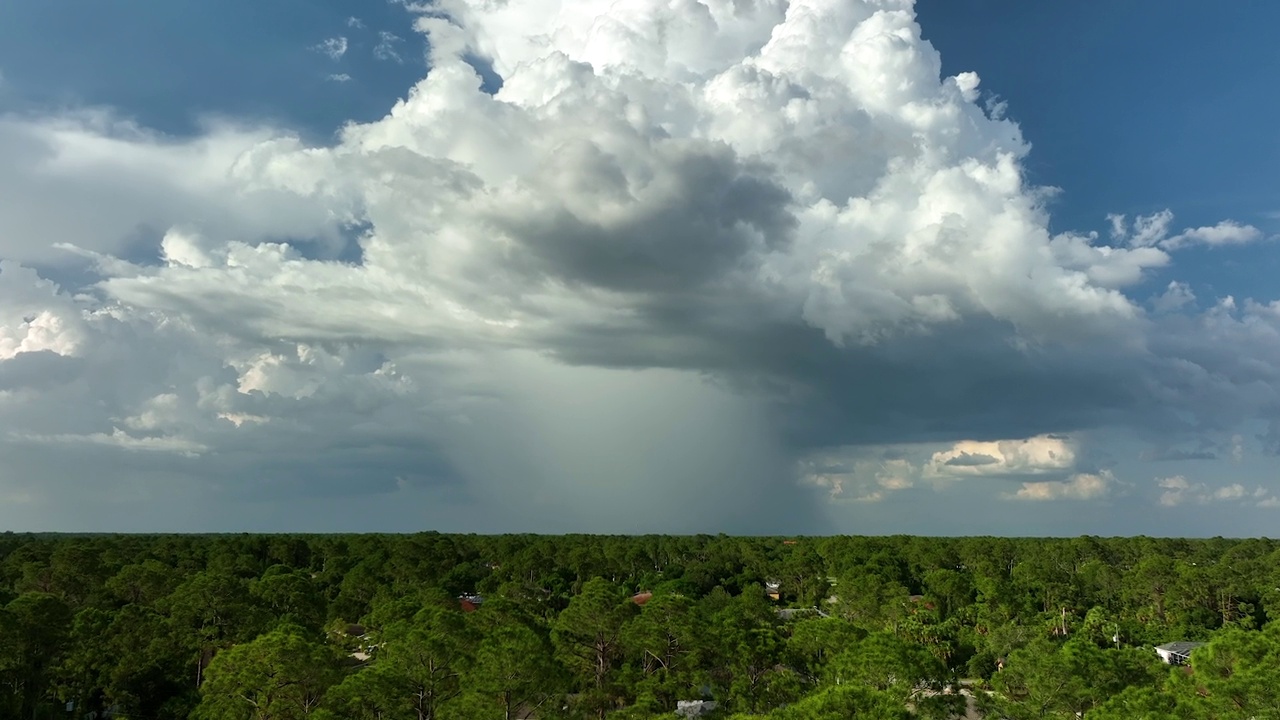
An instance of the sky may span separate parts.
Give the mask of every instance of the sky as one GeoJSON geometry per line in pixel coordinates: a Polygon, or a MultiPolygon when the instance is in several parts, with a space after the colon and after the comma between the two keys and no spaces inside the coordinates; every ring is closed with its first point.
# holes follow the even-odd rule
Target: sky
{"type": "Polygon", "coordinates": [[[1153,0],[1104,7],[997,0],[541,0],[360,3],[347,0],[189,3],[16,0],[0,5],[0,435],[0,531],[386,531],[821,534],[1274,536],[1280,517],[1280,134],[1274,3],[1201,4],[1173,14],[1153,0]]]}

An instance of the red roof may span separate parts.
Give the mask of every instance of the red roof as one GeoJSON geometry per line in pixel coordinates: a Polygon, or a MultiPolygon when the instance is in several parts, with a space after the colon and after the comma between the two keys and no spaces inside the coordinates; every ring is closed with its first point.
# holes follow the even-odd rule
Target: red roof
{"type": "Polygon", "coordinates": [[[635,594],[631,599],[637,605],[644,606],[652,597],[652,593],[647,591],[635,594]]]}

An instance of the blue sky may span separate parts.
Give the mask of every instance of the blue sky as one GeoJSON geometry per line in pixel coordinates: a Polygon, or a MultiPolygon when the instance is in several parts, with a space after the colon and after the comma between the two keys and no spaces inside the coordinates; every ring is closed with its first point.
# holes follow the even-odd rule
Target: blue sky
{"type": "Polygon", "coordinates": [[[0,152],[13,159],[0,173],[0,457],[0,529],[800,531],[1061,534],[1265,533],[1280,510],[1280,366],[1280,287],[1280,98],[1269,90],[1280,68],[1272,37],[1280,6],[1260,1],[1194,5],[956,0],[785,3],[654,5],[645,14],[574,0],[496,7],[443,3],[453,25],[398,2],[127,3],[17,0],[0,5],[0,152]],[[1167,227],[1145,235],[1132,223],[1169,212],[1167,227]],[[1113,237],[1110,215],[1126,215],[1126,232],[1113,237]],[[104,521],[101,504],[131,508],[104,521]]]}
{"type": "Polygon", "coordinates": [[[238,0],[222,3],[174,4],[147,0],[122,6],[82,0],[47,2],[15,2],[0,8],[0,64],[8,85],[6,105],[33,110],[88,104],[112,106],[149,127],[181,136],[199,132],[201,119],[207,115],[277,122],[325,141],[346,122],[376,119],[425,72],[424,39],[412,30],[412,16],[399,4],[289,0],[267,3],[238,0]],[[328,38],[346,38],[346,51],[332,59],[319,46],[328,38]],[[385,42],[396,54],[378,57],[374,51],[385,42]],[[345,74],[352,79],[344,83],[330,77],[345,74]]]}
{"type": "MultiPolygon", "coordinates": [[[[1053,207],[1055,227],[1104,230],[1108,213],[1145,214],[1171,206],[1188,224],[1207,224],[1228,216],[1279,232],[1280,155],[1280,96],[1265,90],[1280,73],[1280,56],[1272,48],[1270,28],[1280,21],[1280,7],[1268,2],[1188,3],[1171,12],[1167,3],[1127,2],[1085,6],[1063,1],[1031,3],[996,0],[922,0],[917,6],[924,34],[941,52],[945,73],[975,70],[982,76],[984,89],[1004,99],[1035,149],[1028,162],[1031,180],[1065,190],[1053,207]]],[[[1222,291],[1264,296],[1274,294],[1275,253],[1242,251],[1229,257],[1191,256],[1178,262],[1197,282],[1222,291]]]]}

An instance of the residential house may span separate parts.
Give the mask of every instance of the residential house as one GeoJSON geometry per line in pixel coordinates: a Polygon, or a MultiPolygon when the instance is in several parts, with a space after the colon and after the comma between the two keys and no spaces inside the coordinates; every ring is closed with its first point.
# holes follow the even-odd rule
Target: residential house
{"type": "Polygon", "coordinates": [[[679,700],[677,704],[676,714],[686,718],[695,718],[710,714],[717,708],[718,702],[711,700],[679,700]]]}
{"type": "Polygon", "coordinates": [[[780,599],[780,592],[781,582],[774,580],[768,580],[765,584],[765,594],[772,600],[776,601],[780,599]]]}
{"type": "Polygon", "coordinates": [[[1164,644],[1156,647],[1155,650],[1163,662],[1170,665],[1187,665],[1190,655],[1195,649],[1204,645],[1206,643],[1198,642],[1179,641],[1164,644]]]}

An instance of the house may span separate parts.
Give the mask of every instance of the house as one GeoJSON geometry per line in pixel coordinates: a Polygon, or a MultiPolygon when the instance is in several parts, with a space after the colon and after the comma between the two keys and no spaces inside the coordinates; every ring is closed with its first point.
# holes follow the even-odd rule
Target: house
{"type": "Polygon", "coordinates": [[[1204,645],[1206,643],[1198,642],[1179,641],[1164,644],[1156,647],[1155,650],[1163,662],[1170,665],[1187,665],[1190,655],[1195,649],[1204,645]]]}
{"type": "Polygon", "coordinates": [[[653,596],[652,592],[646,591],[641,591],[631,597],[632,602],[638,606],[644,606],[653,596]]]}
{"type": "Polygon", "coordinates": [[[775,601],[779,600],[780,596],[780,590],[781,582],[774,580],[770,580],[765,582],[765,594],[771,599],[775,601]]]}
{"type": "Polygon", "coordinates": [[[337,643],[349,650],[348,657],[357,664],[362,664],[369,661],[378,645],[369,634],[369,629],[361,624],[349,623],[333,631],[337,643]]]}
{"type": "Polygon", "coordinates": [[[908,596],[908,601],[913,604],[922,606],[925,610],[934,610],[935,606],[933,602],[926,600],[924,595],[917,594],[908,596]]]}
{"type": "Polygon", "coordinates": [[[716,701],[708,700],[679,700],[677,704],[676,714],[686,718],[697,718],[712,713],[716,708],[718,704],[716,701]]]}
{"type": "Polygon", "coordinates": [[[830,616],[817,607],[810,607],[808,608],[778,608],[776,611],[778,617],[783,621],[788,622],[809,617],[816,617],[825,618],[830,616]]]}
{"type": "Polygon", "coordinates": [[[484,598],[477,594],[465,594],[458,597],[460,608],[463,612],[473,612],[477,610],[480,605],[484,602],[484,598]]]}

